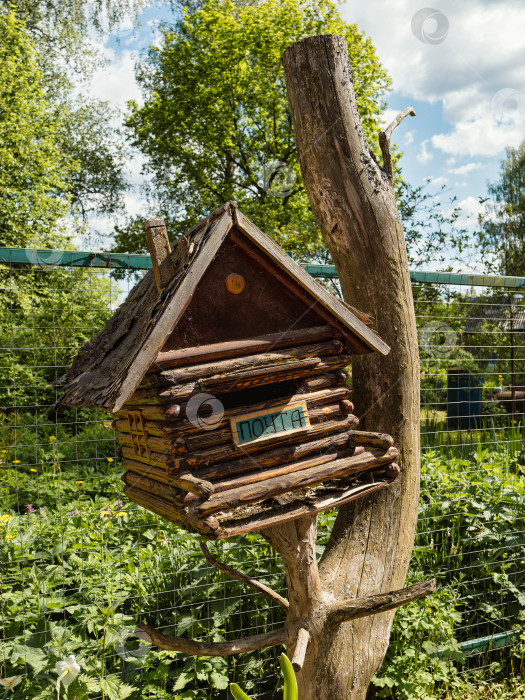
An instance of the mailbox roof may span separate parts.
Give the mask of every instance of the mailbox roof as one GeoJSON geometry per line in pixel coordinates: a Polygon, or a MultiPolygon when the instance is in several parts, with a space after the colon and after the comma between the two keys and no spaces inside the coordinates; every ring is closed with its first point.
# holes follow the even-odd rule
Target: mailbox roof
{"type": "Polygon", "coordinates": [[[112,412],[118,411],[134,392],[187,307],[198,284],[232,228],[238,233],[245,236],[267,256],[271,262],[283,271],[308,295],[331,315],[337,324],[359,339],[369,351],[387,355],[389,348],[374,331],[363,322],[363,315],[345,304],[331,294],[280,248],[274,240],[260,230],[239,211],[234,203],[228,202],[211,214],[185,235],[187,245],[174,248],[172,253],[177,271],[168,286],[159,295],[152,270],[148,271],[108,321],[100,333],[82,346],[76,355],[70,370],[55,384],[62,387],[63,393],[55,407],[58,411],[68,406],[100,406],[112,412]],[[180,259],[181,249],[186,257],[180,259]]]}

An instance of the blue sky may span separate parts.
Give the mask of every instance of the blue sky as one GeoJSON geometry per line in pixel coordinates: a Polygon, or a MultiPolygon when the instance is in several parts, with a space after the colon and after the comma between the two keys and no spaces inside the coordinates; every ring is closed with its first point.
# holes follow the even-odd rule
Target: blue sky
{"type": "MultiPolygon", "coordinates": [[[[345,21],[354,22],[372,39],[380,59],[392,77],[393,90],[388,99],[387,121],[409,104],[415,108],[417,116],[405,120],[395,133],[394,140],[403,152],[402,165],[405,177],[415,187],[431,177],[431,191],[437,191],[445,184],[447,196],[455,195],[463,211],[462,224],[471,229],[475,227],[480,208],[479,197],[486,195],[486,182],[496,179],[505,146],[517,146],[525,137],[525,3],[512,0],[444,0],[427,7],[419,0],[348,0],[339,6],[345,21]]],[[[141,99],[134,77],[134,65],[138,52],[158,39],[158,22],[170,17],[167,8],[153,5],[142,14],[140,31],[123,26],[101,46],[108,60],[108,64],[94,75],[92,92],[123,110],[128,99],[141,99]]],[[[130,214],[144,213],[145,203],[139,195],[141,159],[137,154],[129,162],[129,174],[135,189],[125,199],[130,214]]],[[[478,269],[482,262],[474,256],[463,260],[460,266],[466,270],[478,269]]]]}

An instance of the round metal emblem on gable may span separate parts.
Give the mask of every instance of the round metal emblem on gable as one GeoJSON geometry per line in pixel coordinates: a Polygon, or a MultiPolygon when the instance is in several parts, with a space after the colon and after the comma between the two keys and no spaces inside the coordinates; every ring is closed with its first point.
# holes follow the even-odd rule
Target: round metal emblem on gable
{"type": "Polygon", "coordinates": [[[225,282],[226,288],[230,293],[235,294],[239,294],[243,292],[245,288],[245,280],[240,274],[236,273],[230,273],[226,278],[225,282]]]}

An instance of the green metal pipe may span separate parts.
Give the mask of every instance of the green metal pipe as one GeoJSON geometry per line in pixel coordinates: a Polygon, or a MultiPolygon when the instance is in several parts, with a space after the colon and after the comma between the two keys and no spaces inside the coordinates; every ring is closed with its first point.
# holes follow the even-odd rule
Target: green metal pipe
{"type": "Polygon", "coordinates": [[[150,255],[98,252],[90,252],[43,249],[32,249],[0,247],[0,263],[39,266],[66,266],[100,268],[116,268],[142,270],[152,268],[150,255]]]}
{"type": "MultiPolygon", "coordinates": [[[[116,269],[146,270],[152,268],[150,256],[145,254],[135,254],[100,252],[72,251],[45,249],[33,249],[0,247],[0,263],[43,266],[69,266],[116,269]]],[[[416,271],[410,271],[411,282],[418,283],[441,284],[511,288],[516,289],[525,288],[525,277],[515,277],[505,276],[416,271]]],[[[303,264],[304,269],[314,277],[330,278],[334,279],[338,277],[335,265],[309,264],[303,264]]]]}
{"type": "MultiPolygon", "coordinates": [[[[519,640],[520,636],[524,630],[519,629],[509,631],[465,641],[458,644],[459,649],[467,656],[487,652],[496,649],[515,643],[519,640]]],[[[440,657],[446,656],[451,652],[447,649],[437,651],[436,655],[440,657]]]]}

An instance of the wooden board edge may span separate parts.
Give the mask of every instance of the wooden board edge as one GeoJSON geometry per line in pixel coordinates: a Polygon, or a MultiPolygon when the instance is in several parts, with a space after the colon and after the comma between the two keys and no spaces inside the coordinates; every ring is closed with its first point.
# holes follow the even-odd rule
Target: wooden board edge
{"type": "Polygon", "coordinates": [[[180,286],[167,306],[151,333],[133,361],[128,371],[126,379],[121,387],[112,407],[107,408],[112,412],[118,411],[132,395],[146,374],[147,370],[161,349],[167,337],[171,332],[184,312],[194,293],[196,288],[228,234],[233,224],[232,216],[229,210],[225,208],[203,249],[198,255],[187,275],[183,279],[180,286]],[[169,319],[169,330],[162,329],[162,321],[165,318],[169,319]]]}
{"type": "Polygon", "coordinates": [[[394,480],[385,480],[383,481],[361,485],[352,489],[352,493],[346,495],[342,495],[340,499],[325,499],[324,505],[322,502],[317,505],[302,504],[287,513],[277,514],[268,514],[268,518],[261,518],[251,523],[247,522],[241,525],[235,526],[229,526],[226,521],[220,522],[221,532],[217,539],[224,539],[236,536],[250,532],[260,532],[267,528],[297,519],[305,515],[310,515],[342,506],[361,497],[371,494],[389,486],[394,480]]]}

